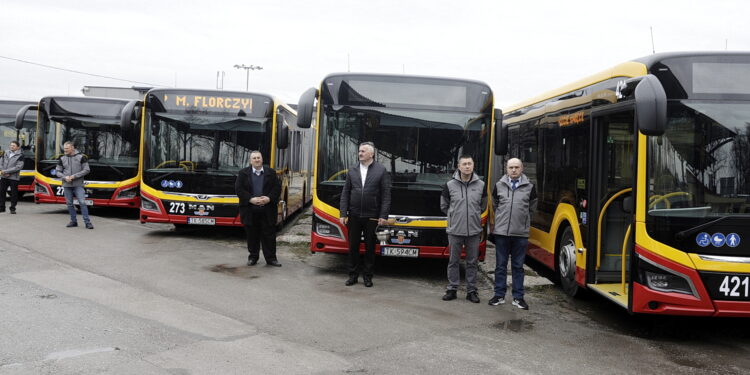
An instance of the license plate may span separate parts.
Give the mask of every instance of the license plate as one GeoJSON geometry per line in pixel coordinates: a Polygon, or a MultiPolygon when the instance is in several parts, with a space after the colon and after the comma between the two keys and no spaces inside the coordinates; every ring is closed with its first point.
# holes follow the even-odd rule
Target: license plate
{"type": "Polygon", "coordinates": [[[215,225],[215,218],[194,217],[188,217],[187,220],[187,224],[202,225],[215,225]]]}
{"type": "MultiPolygon", "coordinates": [[[[94,203],[93,200],[84,200],[85,205],[88,206],[93,206],[94,203]]],[[[73,202],[74,205],[78,205],[80,204],[78,200],[76,199],[74,199],[73,202]]]]}
{"type": "Polygon", "coordinates": [[[381,256],[407,257],[416,258],[419,254],[419,249],[417,248],[392,247],[387,246],[383,246],[381,249],[381,256]]]}

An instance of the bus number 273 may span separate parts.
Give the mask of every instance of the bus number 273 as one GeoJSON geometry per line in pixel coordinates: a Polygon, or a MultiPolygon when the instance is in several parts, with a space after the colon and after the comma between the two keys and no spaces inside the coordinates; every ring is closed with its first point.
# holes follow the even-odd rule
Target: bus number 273
{"type": "Polygon", "coordinates": [[[719,288],[719,292],[721,292],[724,296],[733,297],[742,297],[747,298],[750,294],[750,277],[729,276],[725,276],[719,288]]]}
{"type": "Polygon", "coordinates": [[[185,212],[185,203],[183,202],[169,202],[169,213],[176,214],[184,214],[185,212]]]}

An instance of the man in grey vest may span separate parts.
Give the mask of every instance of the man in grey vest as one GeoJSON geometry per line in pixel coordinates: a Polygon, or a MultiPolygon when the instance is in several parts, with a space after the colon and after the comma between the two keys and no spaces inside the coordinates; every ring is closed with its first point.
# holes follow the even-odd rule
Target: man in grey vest
{"type": "Polygon", "coordinates": [[[484,182],[474,172],[474,163],[472,157],[468,155],[462,155],[458,160],[458,168],[451,179],[443,187],[440,203],[441,210],[446,214],[448,223],[446,231],[450,248],[450,255],[447,270],[447,275],[449,283],[445,295],[441,298],[445,301],[457,299],[457,291],[460,281],[460,273],[459,266],[462,250],[465,250],[467,292],[466,299],[474,303],[480,303],[477,291],[476,284],[479,244],[482,230],[481,215],[487,205],[487,196],[484,182]]]}
{"type": "Polygon", "coordinates": [[[10,189],[11,202],[10,203],[10,214],[16,214],[16,207],[18,199],[18,187],[20,176],[20,172],[24,164],[24,158],[23,153],[19,148],[19,143],[15,140],[10,142],[9,149],[0,158],[0,213],[5,212],[6,191],[10,189]]]}
{"type": "Polygon", "coordinates": [[[523,165],[520,159],[512,158],[506,164],[506,173],[496,184],[493,191],[493,206],[495,210],[495,221],[493,233],[495,238],[496,256],[495,282],[494,295],[488,305],[496,306],[505,302],[505,296],[507,289],[507,266],[509,255],[511,260],[513,305],[521,309],[528,310],[528,305],[524,299],[524,273],[523,266],[527,249],[530,226],[531,215],[536,210],[537,198],[535,187],[523,172],[523,165]]]}
{"type": "Polygon", "coordinates": [[[70,217],[70,221],[65,227],[77,227],[76,210],[73,201],[74,198],[78,201],[86,228],[89,229],[95,229],[89,218],[88,209],[85,200],[84,178],[90,171],[87,157],[74,148],[74,144],[69,141],[64,143],[63,149],[64,153],[58,160],[55,172],[55,175],[60,178],[64,189],[64,194],[70,217]]]}

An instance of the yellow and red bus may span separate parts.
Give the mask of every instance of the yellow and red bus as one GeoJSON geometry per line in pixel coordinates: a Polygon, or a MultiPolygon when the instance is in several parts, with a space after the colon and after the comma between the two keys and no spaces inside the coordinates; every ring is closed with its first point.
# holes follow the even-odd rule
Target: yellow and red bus
{"type": "Polygon", "coordinates": [[[135,102],[120,99],[64,96],[49,96],[41,99],[38,106],[26,106],[17,113],[16,121],[17,127],[29,110],[37,110],[36,152],[34,196],[35,203],[66,203],[60,178],[55,175],[55,168],[63,151],[63,144],[68,141],[72,141],[80,152],[87,156],[90,170],[84,181],[86,196],[85,202],[79,202],[90,206],[104,206],[128,208],[137,208],[139,204],[138,186],[139,182],[138,164],[139,128],[130,123],[123,126],[122,115],[132,109],[135,102]]]}
{"type": "MultiPolygon", "coordinates": [[[[376,254],[383,256],[439,258],[448,258],[449,252],[446,232],[447,219],[440,209],[440,197],[443,185],[451,179],[460,155],[470,154],[475,162],[475,171],[484,181],[488,180],[491,160],[490,155],[494,113],[492,92],[488,85],[479,81],[415,76],[342,73],[329,75],[323,79],[319,89],[311,88],[301,96],[298,105],[300,126],[307,127],[314,121],[317,125],[313,195],[313,214],[311,238],[311,252],[348,253],[348,229],[339,223],[339,204],[347,170],[358,163],[357,152],[359,144],[366,141],[374,142],[376,150],[375,160],[386,167],[392,179],[390,224],[378,231],[388,233],[387,239],[376,246],[376,254]],[[317,98],[317,111],[313,110],[317,98]]],[[[486,243],[486,230],[480,243],[480,259],[484,258],[486,243]]],[[[487,209],[481,214],[483,226],[487,221],[487,209]]]]}
{"type": "Polygon", "coordinates": [[[152,89],[146,94],[142,109],[141,182],[141,195],[140,222],[171,223],[180,228],[190,225],[202,225],[241,226],[238,210],[238,199],[235,193],[235,181],[239,170],[249,165],[251,151],[259,150],[264,158],[264,162],[276,170],[282,182],[282,188],[278,210],[278,224],[283,223],[289,215],[300,210],[310,200],[311,158],[311,130],[297,127],[296,111],[280,100],[269,95],[255,93],[188,89],[152,89]]]}
{"type": "Polygon", "coordinates": [[[34,175],[34,142],[36,130],[36,112],[28,112],[16,128],[16,114],[26,106],[36,106],[35,102],[4,100],[0,100],[0,148],[8,147],[9,143],[14,140],[19,142],[22,151],[24,155],[24,166],[20,173],[20,178],[18,187],[18,191],[21,193],[33,191],[34,175]]]}
{"type": "MultiPolygon", "coordinates": [[[[750,53],[663,53],[630,61],[505,109],[500,154],[523,159],[527,176],[536,183],[539,199],[537,211],[533,215],[528,254],[557,273],[564,291],[573,296],[585,288],[608,298],[633,313],[716,316],[750,316],[750,124],[750,53]]],[[[498,175],[502,175],[502,160],[497,160],[498,175]]]]}

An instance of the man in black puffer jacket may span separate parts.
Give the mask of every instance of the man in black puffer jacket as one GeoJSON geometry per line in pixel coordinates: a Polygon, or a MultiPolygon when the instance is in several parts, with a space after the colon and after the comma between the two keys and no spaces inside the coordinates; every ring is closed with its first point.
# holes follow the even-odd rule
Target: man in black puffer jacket
{"type": "Polygon", "coordinates": [[[374,145],[370,142],[365,142],[359,145],[358,153],[359,163],[348,170],[340,202],[340,222],[344,225],[348,225],[349,251],[349,277],[346,282],[347,287],[357,283],[360,270],[359,248],[361,235],[364,230],[365,251],[363,273],[363,279],[366,287],[373,287],[372,280],[375,256],[375,231],[377,225],[386,225],[391,203],[391,182],[389,174],[383,165],[374,161],[374,145]]]}

